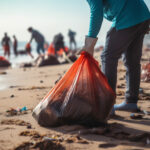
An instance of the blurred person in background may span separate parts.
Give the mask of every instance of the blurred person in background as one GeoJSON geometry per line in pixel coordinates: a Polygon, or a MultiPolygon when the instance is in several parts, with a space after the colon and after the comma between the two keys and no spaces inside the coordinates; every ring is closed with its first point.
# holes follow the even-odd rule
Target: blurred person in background
{"type": "Polygon", "coordinates": [[[31,38],[29,42],[31,45],[32,40],[34,39],[36,41],[37,45],[37,49],[36,49],[38,54],[41,55],[41,53],[44,54],[45,52],[44,45],[45,39],[43,35],[38,31],[34,29],[31,27],[29,27],[28,30],[31,34],[31,38]]]}
{"type": "Polygon", "coordinates": [[[63,49],[64,52],[67,53],[65,48],[64,37],[61,33],[59,33],[55,35],[53,39],[53,42],[52,42],[54,49],[56,57],[57,56],[57,52],[61,49],[63,49]]]}
{"type": "Polygon", "coordinates": [[[13,45],[13,50],[16,57],[18,54],[17,50],[18,46],[18,42],[16,37],[17,36],[13,35],[13,40],[14,38],[13,45]]]}
{"type": "Polygon", "coordinates": [[[72,44],[74,44],[74,49],[76,49],[77,45],[76,47],[76,42],[75,38],[76,32],[73,31],[69,29],[68,31],[69,43],[70,47],[69,47],[71,51],[72,49],[72,44]]]}
{"type": "Polygon", "coordinates": [[[4,50],[4,56],[8,56],[9,59],[10,55],[10,48],[11,42],[10,38],[7,34],[5,31],[4,36],[2,39],[1,43],[4,50]]]}

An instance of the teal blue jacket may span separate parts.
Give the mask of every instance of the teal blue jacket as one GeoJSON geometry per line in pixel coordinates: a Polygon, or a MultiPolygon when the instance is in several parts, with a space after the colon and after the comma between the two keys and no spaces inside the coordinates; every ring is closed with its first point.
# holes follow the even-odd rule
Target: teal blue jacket
{"type": "Polygon", "coordinates": [[[119,30],[131,27],[135,25],[150,19],[150,12],[145,3],[143,0],[87,0],[88,3],[90,7],[91,16],[90,17],[90,24],[88,36],[91,37],[97,37],[98,34],[101,27],[101,25],[103,21],[103,17],[107,19],[108,20],[113,22],[112,27],[114,27],[118,30],[119,30]]]}

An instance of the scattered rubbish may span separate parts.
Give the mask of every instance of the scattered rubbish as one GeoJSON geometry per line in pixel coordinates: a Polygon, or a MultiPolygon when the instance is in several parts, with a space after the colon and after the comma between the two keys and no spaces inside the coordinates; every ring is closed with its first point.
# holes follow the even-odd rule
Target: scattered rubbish
{"type": "Polygon", "coordinates": [[[27,111],[27,107],[25,106],[19,110],[20,112],[27,111]]]}
{"type": "Polygon", "coordinates": [[[19,115],[26,114],[29,112],[27,111],[32,111],[32,109],[27,109],[27,108],[25,105],[24,107],[15,109],[16,108],[11,108],[6,111],[6,116],[10,116],[19,115]]]}
{"type": "Polygon", "coordinates": [[[52,141],[56,141],[56,139],[54,138],[47,137],[43,137],[43,140],[46,140],[44,141],[48,140],[52,141]]]}
{"type": "Polygon", "coordinates": [[[44,137],[41,135],[36,131],[24,131],[22,132],[18,135],[23,136],[29,136],[33,138],[31,139],[40,139],[38,138],[42,139],[44,137]]]}
{"type": "Polygon", "coordinates": [[[66,139],[65,140],[66,143],[76,143],[85,144],[89,144],[89,142],[88,141],[84,139],[79,136],[73,136],[69,137],[66,139]]]}
{"type": "Polygon", "coordinates": [[[31,125],[31,124],[22,120],[19,120],[15,119],[17,120],[13,119],[9,119],[7,120],[3,120],[2,119],[1,124],[8,125],[16,125],[23,126],[27,126],[31,125]]]}
{"type": "Polygon", "coordinates": [[[40,140],[42,141],[32,142],[25,142],[13,149],[16,150],[32,150],[30,149],[35,150],[65,150],[65,147],[63,145],[56,141],[46,141],[40,140]]]}
{"type": "Polygon", "coordinates": [[[5,112],[8,113],[5,115],[9,116],[12,116],[17,115],[17,110],[12,108],[11,108],[5,112]]]}

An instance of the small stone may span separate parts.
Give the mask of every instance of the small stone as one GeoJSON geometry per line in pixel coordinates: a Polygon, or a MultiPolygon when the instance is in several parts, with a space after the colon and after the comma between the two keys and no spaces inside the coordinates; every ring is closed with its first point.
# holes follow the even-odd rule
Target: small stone
{"type": "Polygon", "coordinates": [[[11,98],[15,97],[13,94],[10,96],[11,98]]]}
{"type": "Polygon", "coordinates": [[[45,81],[41,80],[40,79],[40,83],[43,83],[45,81]]]}

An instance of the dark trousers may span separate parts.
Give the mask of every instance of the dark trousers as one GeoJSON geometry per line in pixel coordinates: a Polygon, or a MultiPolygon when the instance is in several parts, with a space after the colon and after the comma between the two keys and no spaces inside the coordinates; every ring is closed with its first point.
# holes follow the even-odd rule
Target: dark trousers
{"type": "Polygon", "coordinates": [[[142,52],[142,48],[144,36],[148,29],[150,22],[150,21],[146,21],[144,22],[129,28],[121,30],[116,30],[115,28],[111,28],[108,32],[107,34],[105,47],[101,55],[102,71],[106,76],[110,85],[114,91],[115,92],[116,92],[117,74],[118,59],[123,55],[123,61],[126,68],[126,91],[125,98],[128,104],[129,103],[137,103],[138,99],[139,90],[140,82],[141,67],[140,63],[142,52]]]}
{"type": "Polygon", "coordinates": [[[40,53],[41,49],[43,54],[45,53],[44,44],[45,43],[37,43],[37,52],[40,56],[41,52],[40,53]]]}

